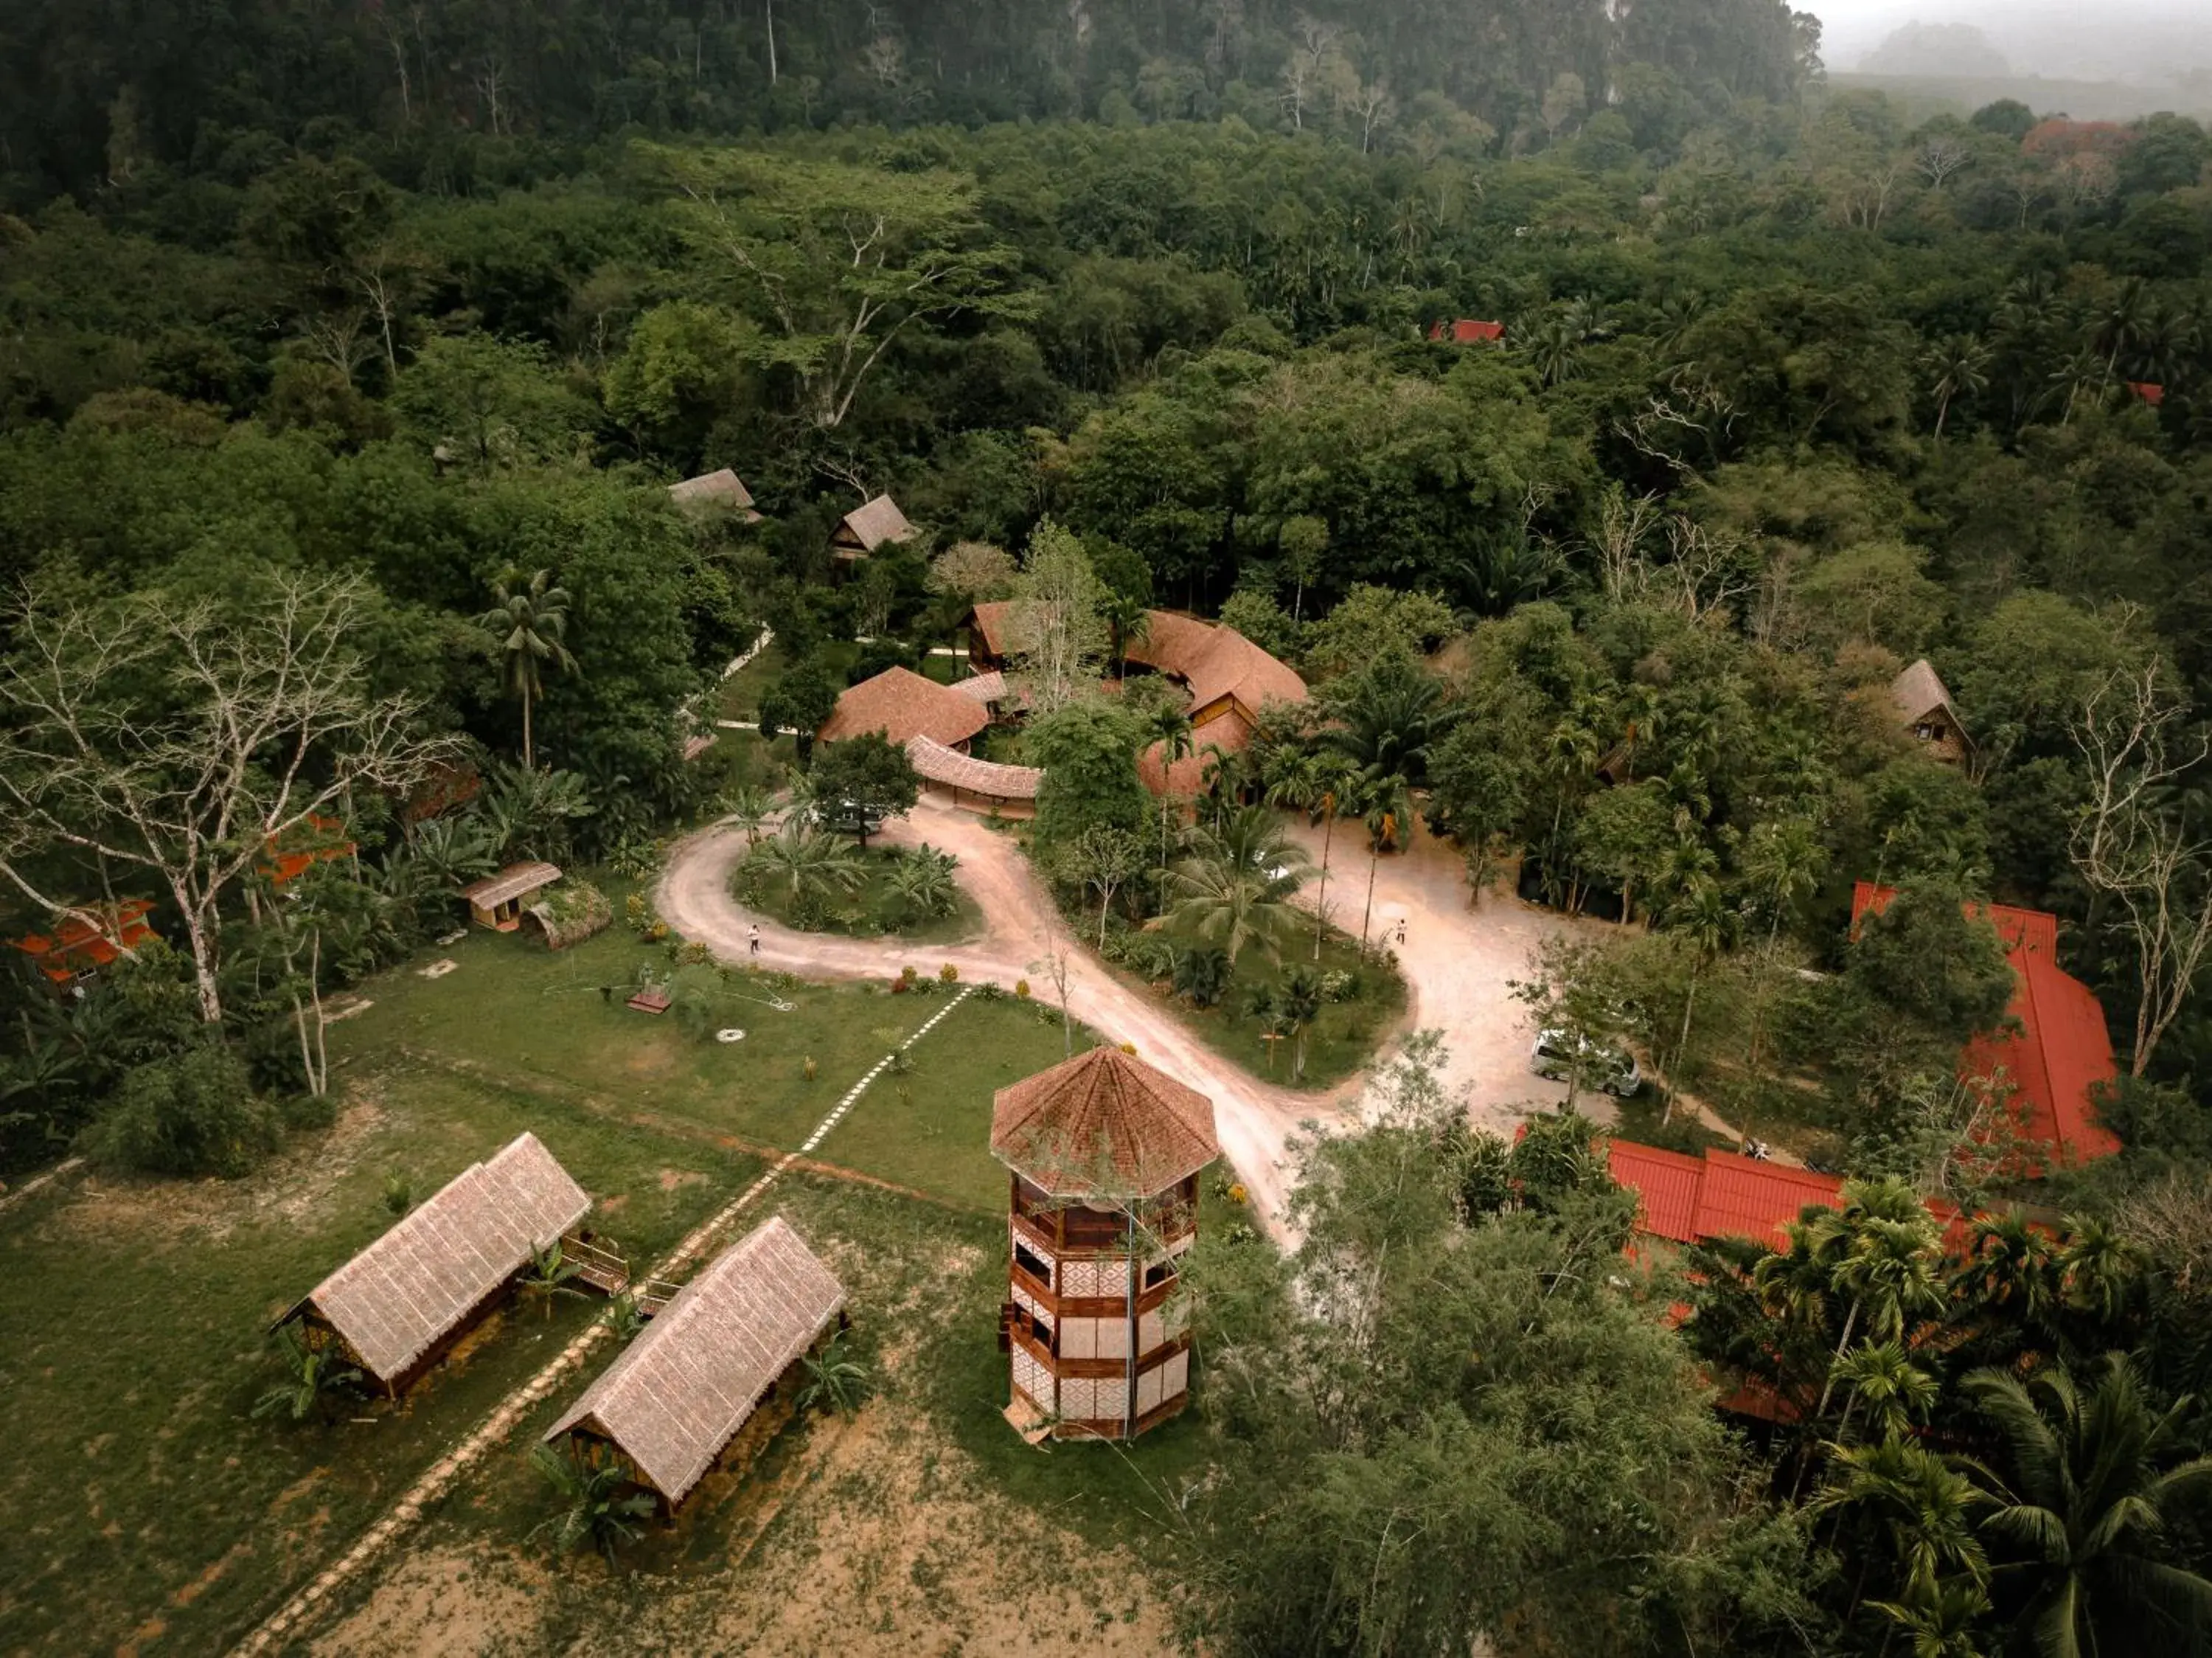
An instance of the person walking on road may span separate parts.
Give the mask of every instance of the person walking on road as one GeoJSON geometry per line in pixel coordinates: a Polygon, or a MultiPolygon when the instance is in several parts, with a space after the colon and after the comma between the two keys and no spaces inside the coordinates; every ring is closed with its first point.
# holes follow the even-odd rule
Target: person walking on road
{"type": "Polygon", "coordinates": [[[750,927],[748,936],[749,954],[756,959],[760,954],[761,937],[760,930],[757,923],[750,927]]]}

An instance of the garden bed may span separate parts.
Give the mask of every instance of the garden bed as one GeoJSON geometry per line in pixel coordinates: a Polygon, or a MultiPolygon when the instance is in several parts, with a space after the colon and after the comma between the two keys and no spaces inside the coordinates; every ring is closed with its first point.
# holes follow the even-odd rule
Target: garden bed
{"type": "Polygon", "coordinates": [[[892,883],[908,855],[894,848],[875,847],[857,854],[865,871],[862,883],[852,892],[835,891],[794,897],[789,884],[741,863],[732,879],[732,893],[743,906],[792,930],[864,939],[890,937],[916,945],[955,945],[981,936],[985,924],[979,907],[956,883],[942,911],[933,915],[918,911],[899,896],[892,883]]]}

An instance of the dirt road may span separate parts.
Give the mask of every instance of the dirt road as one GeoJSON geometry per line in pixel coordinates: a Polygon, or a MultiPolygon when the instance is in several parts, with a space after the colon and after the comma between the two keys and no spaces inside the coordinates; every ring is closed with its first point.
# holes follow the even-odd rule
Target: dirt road
{"type": "Polygon", "coordinates": [[[855,941],[791,931],[744,910],[730,892],[730,875],[747,848],[743,833],[718,828],[693,836],[675,848],[657,893],[659,913],[684,938],[705,943],[726,961],[746,961],[748,929],[759,924],[763,964],[811,978],[887,978],[908,962],[925,973],[950,960],[965,982],[1030,980],[1035,995],[1050,1000],[1055,993],[1042,960],[1054,946],[1067,946],[1069,1009],[1075,1017],[1212,1098],[1222,1148],[1278,1238],[1285,1234],[1280,1212],[1288,1188],[1283,1143],[1307,1119],[1331,1120],[1338,1115],[1325,1100],[1269,1088],[1212,1051],[1154,1003],[1121,983],[1073,944],[1054,905],[1012,841],[969,814],[926,800],[907,818],[887,826],[880,839],[893,845],[927,844],[960,858],[959,880],[985,917],[985,936],[960,947],[908,947],[894,941],[855,941]]]}

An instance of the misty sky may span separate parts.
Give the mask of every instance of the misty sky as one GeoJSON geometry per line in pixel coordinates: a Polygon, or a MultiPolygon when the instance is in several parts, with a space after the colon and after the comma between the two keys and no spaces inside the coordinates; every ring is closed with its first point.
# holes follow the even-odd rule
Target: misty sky
{"type": "Polygon", "coordinates": [[[2212,0],[2112,0],[2112,3],[2084,4],[2070,0],[1793,0],[1823,19],[1826,59],[1835,69],[1848,70],[1898,27],[1910,21],[1969,23],[1980,27],[2019,70],[2053,76],[2163,79],[2176,70],[2212,64],[2212,0]]]}

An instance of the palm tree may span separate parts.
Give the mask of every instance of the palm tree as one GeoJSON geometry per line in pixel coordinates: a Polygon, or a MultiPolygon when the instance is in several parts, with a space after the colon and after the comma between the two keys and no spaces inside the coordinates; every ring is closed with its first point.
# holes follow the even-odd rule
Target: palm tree
{"type": "Polygon", "coordinates": [[[344,1364],[339,1353],[332,1348],[309,1348],[295,1326],[288,1325],[279,1331],[277,1338],[287,1373],[285,1380],[265,1391],[252,1408],[251,1416],[257,1419],[284,1412],[295,1422],[302,1420],[333,1391],[350,1387],[362,1380],[362,1371],[344,1364]]]}
{"type": "Polygon", "coordinates": [[[774,813],[774,801],[766,790],[748,783],[732,789],[718,802],[724,821],[744,832],[750,848],[759,845],[767,820],[774,813]]]}
{"type": "Polygon", "coordinates": [[[2184,1399],[2160,1413],[2148,1399],[2129,1357],[2108,1352],[2087,1396],[2065,1368],[2053,1367],[2024,1382],[2012,1374],[1984,1368],[1966,1377],[1964,1389],[2003,1436],[2008,1480],[1995,1486],[1996,1503],[1981,1528],[2000,1555],[1996,1581],[2022,1596],[2014,1627],[2041,1658],[2179,1650],[2212,1624],[2212,1581],[2160,1558],[2160,1533],[2181,1504],[2212,1491],[2212,1457],[2176,1460],[2191,1401],[2184,1399]]]}
{"type": "Polygon", "coordinates": [[[1369,835],[1370,868],[1365,898],[1360,948],[1364,955],[1371,919],[1373,893],[1382,848],[1387,843],[1395,844],[1402,831],[1410,844],[1411,795],[1407,782],[1402,773],[1379,777],[1363,773],[1357,784],[1357,813],[1365,820],[1369,835]]]}
{"type": "Polygon", "coordinates": [[[2107,381],[2115,377],[2121,354],[2138,344],[2148,331],[2156,308],[2146,280],[2133,277],[2123,279],[2096,318],[2095,343],[2106,350],[2104,372],[2107,381]]]}
{"type": "Polygon", "coordinates": [[[1326,704],[1334,721],[1322,741],[1360,769],[1379,776],[1399,771],[1412,778],[1424,774],[1429,745],[1443,735],[1451,718],[1442,683],[1408,655],[1395,652],[1384,655],[1330,688],[1326,704]]]}
{"type": "Polygon", "coordinates": [[[1319,961],[1327,923],[1326,888],[1329,873],[1334,828],[1346,791],[1354,779],[1350,763],[1341,753],[1326,751],[1302,755],[1271,783],[1266,795],[1268,803],[1322,816],[1324,830],[1324,844],[1319,874],[1312,959],[1319,961]]]}
{"type": "Polygon", "coordinates": [[[518,1289],[526,1299],[538,1302],[543,1308],[545,1318],[550,1320],[554,1301],[562,1298],[583,1299],[583,1292],[574,1286],[574,1281],[583,1274],[582,1264],[566,1257],[561,1243],[557,1240],[541,1250],[533,1250],[531,1263],[518,1281],[518,1289]]]}
{"type": "Polygon", "coordinates": [[[924,846],[902,858],[889,880],[890,891],[908,911],[922,917],[943,915],[951,908],[957,890],[952,874],[954,863],[951,858],[924,846]]]}
{"type": "Polygon", "coordinates": [[[1795,816],[1761,822],[1753,829],[1746,849],[1745,872],[1753,887],[1766,897],[1771,907],[1769,943],[1777,939],[1781,921],[1792,906],[1815,891],[1827,863],[1827,852],[1818,838],[1815,825],[1808,818],[1795,816]]]}
{"type": "Polygon", "coordinates": [[[1324,1001],[1319,975],[1310,966],[1300,965],[1289,969],[1275,993],[1273,1011],[1284,1033],[1289,1037],[1292,1045],[1291,1080],[1294,1084],[1303,1080],[1307,1058],[1307,1045],[1312,1026],[1320,1015],[1324,1001]]]}
{"type": "Polygon", "coordinates": [[[1903,1437],[1928,1416],[1940,1395],[1942,1387],[1934,1375],[1911,1363],[1902,1340],[1864,1343],[1837,1363],[1834,1375],[1848,1393],[1845,1413],[1837,1434],[1840,1440],[1848,1429],[1852,1412],[1863,1403],[1868,1407],[1869,1425],[1877,1438],[1903,1437]]]}
{"type": "Polygon", "coordinates": [[[1984,1216],[1974,1221],[1968,1259],[1952,1277],[1953,1294],[1986,1310],[2007,1328],[2025,1334],[2046,1332],[2058,1308],[2063,1277],[2056,1249],[2049,1237],[2016,1212],[1997,1216],[1984,1216]]]}
{"type": "Polygon", "coordinates": [[[507,690],[521,700],[523,717],[523,756],[525,766],[535,769],[531,718],[533,703],[542,695],[544,667],[548,665],[562,671],[573,670],[576,662],[564,643],[570,595],[552,582],[550,570],[541,569],[532,575],[526,585],[517,586],[520,573],[510,570],[494,583],[495,605],[477,622],[496,637],[507,690]]]}
{"type": "Polygon", "coordinates": [[[847,1350],[845,1332],[840,1331],[825,1344],[819,1353],[805,1356],[802,1362],[808,1379],[796,1402],[801,1412],[818,1409],[839,1415],[850,1415],[865,1399],[872,1385],[866,1367],[847,1350]]]}
{"type": "Polygon", "coordinates": [[[1257,942],[1272,960],[1279,958],[1279,938],[1297,920],[1290,901],[1302,886],[1310,861],[1264,808],[1243,808],[1232,814],[1218,830],[1200,832],[1194,855],[1176,867],[1171,881],[1180,897],[1169,913],[1169,921],[1224,949],[1231,970],[1245,945],[1257,942]]]}
{"type": "Polygon", "coordinates": [[[617,1544],[635,1539],[642,1532],[637,1522],[653,1514],[653,1499],[646,1493],[628,1489],[633,1483],[617,1464],[595,1466],[559,1454],[547,1444],[532,1447],[531,1460],[565,1505],[563,1510],[541,1524],[531,1534],[553,1528],[556,1549],[565,1551],[585,1544],[596,1548],[613,1564],[617,1544]]]}
{"type": "Polygon", "coordinates": [[[1156,709],[1144,723],[1146,747],[1158,747],[1163,780],[1160,807],[1161,839],[1160,869],[1164,881],[1169,861],[1170,791],[1164,784],[1175,765],[1193,753],[1194,728],[1186,710],[1165,706],[1156,709]]]}
{"type": "Polygon", "coordinates": [[[2119,1323],[2138,1295],[2143,1281],[2143,1258],[2140,1248],[2102,1221],[2088,1216],[2067,1216],[2065,1222],[2069,1240],[2057,1258],[2064,1303],[2069,1310],[2107,1328],[2119,1323]]]}
{"type": "Polygon", "coordinates": [[[1101,602],[1099,610],[1109,628],[1116,680],[1125,679],[1127,652],[1131,644],[1144,642],[1149,636],[1151,612],[1143,596],[1127,594],[1108,588],[1101,602]]]}
{"type": "Polygon", "coordinates": [[[1687,982],[1682,1019],[1669,1072],[1662,1124],[1670,1119],[1679,1086],[1676,1081],[1685,1065],[1697,995],[1704,972],[1736,940],[1740,917],[1725,898],[1717,881],[1701,872],[1680,881],[1657,917],[1662,927],[1689,938],[1693,948],[1692,968],[1687,982]]]}
{"type": "Polygon", "coordinates": [[[763,869],[775,883],[787,887],[791,904],[796,905],[810,897],[826,899],[833,893],[854,893],[866,881],[866,869],[861,858],[841,839],[808,827],[800,814],[789,815],[777,835],[765,838],[749,854],[745,863],[763,869]]]}
{"type": "Polygon", "coordinates": [[[1991,350],[1977,335],[1953,334],[1936,343],[1923,355],[1923,368],[1932,376],[1930,388],[1938,403],[1938,417],[1934,430],[1934,437],[1940,442],[1951,403],[1959,397],[1975,397],[1988,387],[1991,350]]]}
{"type": "Polygon", "coordinates": [[[1911,1658],[1985,1658],[1979,1639],[1982,1624],[1990,1609],[1986,1588],[1971,1577],[1955,1578],[1912,1587],[1902,1601],[1870,1603],[1907,1636],[1911,1658]]]}
{"type": "Polygon", "coordinates": [[[1977,1585],[1986,1581],[1988,1564],[1973,1525],[1973,1510],[1987,1503],[1986,1495],[1942,1456],[1910,1440],[1893,1437],[1862,1447],[1836,1447],[1826,1486],[1808,1505],[1814,1515],[1845,1509],[1871,1512],[1882,1523],[1903,1570],[1906,1598],[1921,1598],[1959,1575],[1977,1585]]]}

